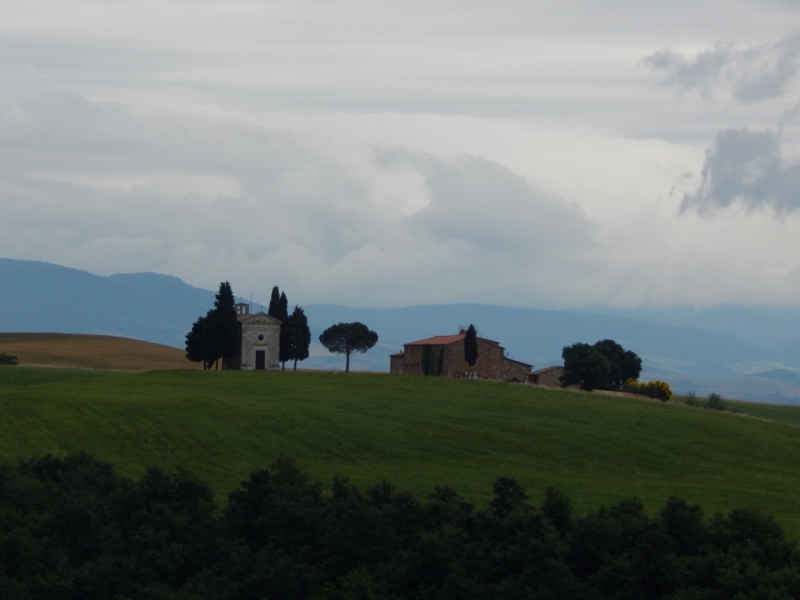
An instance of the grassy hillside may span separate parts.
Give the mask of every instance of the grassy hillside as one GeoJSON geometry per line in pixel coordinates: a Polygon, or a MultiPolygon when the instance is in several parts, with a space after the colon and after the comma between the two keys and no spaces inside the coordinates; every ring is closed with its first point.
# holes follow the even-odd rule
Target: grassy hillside
{"type": "Polygon", "coordinates": [[[0,333],[0,351],[19,356],[21,365],[38,365],[81,368],[133,370],[183,369],[202,368],[199,363],[192,363],[185,358],[185,352],[177,348],[131,339],[111,336],[43,333],[0,333]]]}
{"type": "Polygon", "coordinates": [[[328,485],[333,474],[346,474],[362,486],[384,479],[422,494],[441,484],[451,485],[472,501],[485,502],[493,480],[501,474],[517,478],[535,499],[551,484],[570,494],[579,511],[635,495],[654,511],[672,493],[700,503],[710,512],[749,504],[774,513],[793,536],[800,535],[800,433],[793,409],[784,406],[772,421],[671,404],[488,382],[374,374],[168,371],[135,373],[0,367],[0,460],[46,453],[62,454],[83,449],[118,466],[123,473],[137,476],[146,465],[189,469],[209,482],[220,495],[230,490],[250,471],[267,465],[279,455],[292,456],[316,478],[328,485]]]}

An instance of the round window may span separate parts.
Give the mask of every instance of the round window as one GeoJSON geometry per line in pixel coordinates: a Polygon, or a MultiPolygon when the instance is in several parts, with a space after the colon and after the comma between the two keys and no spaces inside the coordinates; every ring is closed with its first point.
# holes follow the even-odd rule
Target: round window
{"type": "Polygon", "coordinates": [[[263,341],[264,339],[264,335],[259,333],[257,337],[258,341],[263,341]]]}

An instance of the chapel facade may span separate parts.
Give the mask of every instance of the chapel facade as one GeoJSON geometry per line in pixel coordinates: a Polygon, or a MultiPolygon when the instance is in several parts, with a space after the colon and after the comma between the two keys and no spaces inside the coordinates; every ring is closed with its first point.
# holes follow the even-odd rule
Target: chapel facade
{"type": "Polygon", "coordinates": [[[279,368],[280,331],[281,321],[261,311],[253,314],[250,313],[250,305],[246,303],[239,303],[234,305],[239,323],[237,334],[237,354],[229,359],[229,368],[245,370],[273,370],[279,368]]]}

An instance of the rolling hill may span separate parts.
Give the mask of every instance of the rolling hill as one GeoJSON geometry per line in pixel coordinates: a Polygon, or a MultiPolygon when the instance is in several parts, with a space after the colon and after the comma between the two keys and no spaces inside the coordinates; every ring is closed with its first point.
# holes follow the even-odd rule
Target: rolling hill
{"type": "Polygon", "coordinates": [[[185,352],[174,347],[120,337],[72,334],[24,333],[0,333],[0,351],[17,356],[22,366],[40,366],[139,371],[171,369],[197,369],[203,366],[199,363],[192,363],[185,358],[185,352]]]}
{"type": "Polygon", "coordinates": [[[649,401],[490,382],[373,374],[250,372],[154,371],[144,373],[0,367],[0,461],[48,453],[60,455],[84,450],[116,465],[122,473],[138,477],[147,465],[188,469],[209,482],[221,496],[253,470],[267,465],[280,456],[294,457],[301,467],[328,486],[334,474],[348,475],[361,487],[384,479],[423,496],[439,485],[450,485],[469,499],[483,504],[495,478],[503,475],[517,478],[533,497],[552,484],[569,494],[580,512],[635,495],[652,511],[661,506],[673,493],[702,505],[710,513],[748,504],[773,513],[792,535],[800,535],[800,462],[799,408],[755,406],[751,417],[649,401]]]}

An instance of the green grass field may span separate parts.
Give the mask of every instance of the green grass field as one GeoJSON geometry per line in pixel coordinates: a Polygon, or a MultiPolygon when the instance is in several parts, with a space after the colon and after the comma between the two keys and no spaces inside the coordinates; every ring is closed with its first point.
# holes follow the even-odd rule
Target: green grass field
{"type": "Polygon", "coordinates": [[[537,504],[545,487],[555,485],[570,495],[580,513],[633,495],[642,499],[649,510],[658,510],[672,493],[701,504],[708,513],[748,505],[772,512],[794,537],[800,535],[800,409],[788,407],[754,407],[757,418],[634,398],[623,398],[500,383],[378,374],[167,371],[136,373],[0,366],[0,461],[50,453],[60,455],[82,450],[114,463],[122,474],[137,477],[148,464],[168,469],[186,468],[211,484],[220,500],[254,469],[265,467],[280,455],[296,458],[301,467],[327,487],[334,474],[346,475],[362,487],[384,479],[423,496],[437,485],[450,485],[474,503],[487,501],[493,480],[502,475],[518,478],[537,504]]]}

